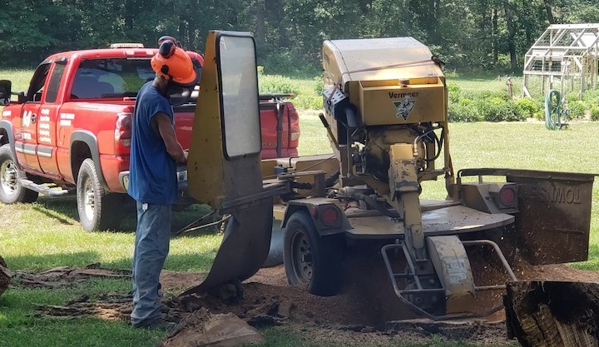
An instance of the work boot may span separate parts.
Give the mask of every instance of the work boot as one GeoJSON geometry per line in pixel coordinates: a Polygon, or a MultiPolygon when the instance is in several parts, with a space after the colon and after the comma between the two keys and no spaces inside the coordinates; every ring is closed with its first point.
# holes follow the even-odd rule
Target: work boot
{"type": "Polygon", "coordinates": [[[166,321],[162,319],[157,319],[152,322],[148,324],[138,325],[134,325],[135,328],[138,328],[150,330],[162,330],[169,331],[173,329],[176,325],[176,323],[168,321],[166,321]]]}

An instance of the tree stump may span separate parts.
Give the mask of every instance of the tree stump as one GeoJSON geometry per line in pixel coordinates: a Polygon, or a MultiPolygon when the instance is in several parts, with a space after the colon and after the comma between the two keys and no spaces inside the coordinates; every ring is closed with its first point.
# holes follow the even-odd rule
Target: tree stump
{"type": "Polygon", "coordinates": [[[507,334],[509,338],[516,338],[521,345],[527,347],[584,346],[599,346],[599,283],[569,282],[540,281],[509,282],[504,300],[506,315],[507,334]]]}
{"type": "Polygon", "coordinates": [[[12,275],[12,274],[9,270],[3,258],[0,255],[0,296],[8,289],[12,275]]]}
{"type": "Polygon", "coordinates": [[[259,343],[263,343],[267,341],[262,334],[232,313],[224,314],[210,314],[206,308],[201,308],[183,319],[170,333],[167,338],[157,345],[163,347],[228,347],[259,343]]]}

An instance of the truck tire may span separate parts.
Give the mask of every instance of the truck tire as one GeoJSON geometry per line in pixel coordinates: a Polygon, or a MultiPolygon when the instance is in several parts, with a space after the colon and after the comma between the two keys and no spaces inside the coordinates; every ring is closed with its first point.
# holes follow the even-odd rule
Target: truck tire
{"type": "Polygon", "coordinates": [[[87,231],[101,231],[118,228],[120,221],[120,216],[117,212],[119,208],[119,198],[116,193],[106,193],[99,180],[94,163],[90,158],[84,160],[80,168],[77,180],[77,207],[81,225],[87,231]]]}
{"type": "Polygon", "coordinates": [[[18,180],[20,178],[25,177],[25,173],[18,168],[16,160],[12,152],[9,144],[5,144],[0,147],[0,201],[7,204],[18,203],[28,203],[35,202],[38,197],[38,192],[27,189],[20,184],[18,180]]]}
{"type": "Polygon", "coordinates": [[[308,214],[303,211],[297,211],[289,219],[284,230],[284,260],[286,273],[289,284],[307,289],[311,294],[322,296],[330,296],[338,294],[343,284],[343,262],[344,240],[343,235],[320,236],[308,214]]]}

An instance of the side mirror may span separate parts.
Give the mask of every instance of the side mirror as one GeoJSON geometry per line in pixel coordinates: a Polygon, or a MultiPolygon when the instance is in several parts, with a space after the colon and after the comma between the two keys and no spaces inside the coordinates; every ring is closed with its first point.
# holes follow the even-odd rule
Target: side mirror
{"type": "Polygon", "coordinates": [[[0,80],[0,104],[1,106],[5,106],[9,104],[10,103],[11,95],[11,88],[12,84],[11,81],[7,80],[0,80]]]}

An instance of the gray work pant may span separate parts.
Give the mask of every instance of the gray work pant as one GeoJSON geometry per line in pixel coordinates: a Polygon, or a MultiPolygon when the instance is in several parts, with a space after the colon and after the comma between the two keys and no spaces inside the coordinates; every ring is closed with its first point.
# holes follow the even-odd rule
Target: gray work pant
{"type": "Polygon", "coordinates": [[[171,220],[171,205],[160,205],[137,202],[137,226],[135,240],[135,248],[133,258],[132,278],[133,282],[133,309],[131,315],[131,325],[136,326],[145,326],[161,318],[161,305],[158,294],[160,288],[159,277],[169,251],[171,220]]]}

